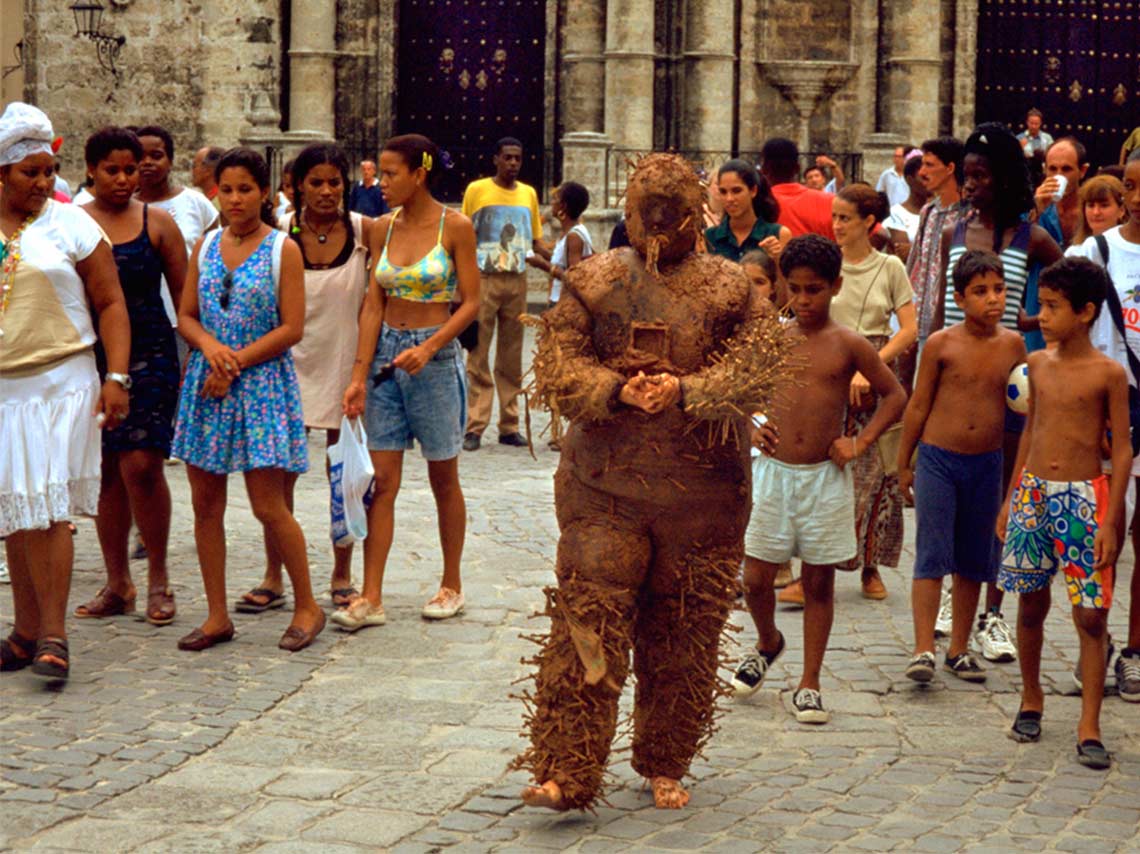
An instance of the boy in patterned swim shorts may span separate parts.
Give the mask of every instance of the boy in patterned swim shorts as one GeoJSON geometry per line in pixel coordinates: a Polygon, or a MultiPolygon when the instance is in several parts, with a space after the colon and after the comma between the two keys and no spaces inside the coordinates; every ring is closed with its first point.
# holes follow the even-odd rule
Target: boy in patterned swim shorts
{"type": "Polygon", "coordinates": [[[1039,677],[1044,623],[1050,604],[1050,581],[1059,568],[1064,573],[1079,641],[1082,682],[1082,709],[1078,729],[1077,760],[1088,767],[1108,769],[1111,759],[1100,739],[1099,715],[1104,686],[1107,637],[1107,614],[1112,600],[1113,562],[1119,540],[1115,522],[1120,516],[1131,463],[1127,377],[1122,367],[1096,350],[1089,341],[1089,329],[1099,312],[1111,283],[1102,268],[1082,258],[1068,258],[1049,267],[1040,275],[1040,326],[1050,349],[1031,354],[1028,361],[1030,390],[1028,422],[1020,443],[1014,472],[1019,472],[998,520],[997,532],[1005,542],[998,582],[1003,591],[1019,593],[1018,644],[1023,687],[1021,705],[1009,735],[1016,741],[1038,741],[1044,699],[1039,677]],[[1106,422],[1112,437],[1112,482],[1101,471],[1101,444],[1106,422]]]}

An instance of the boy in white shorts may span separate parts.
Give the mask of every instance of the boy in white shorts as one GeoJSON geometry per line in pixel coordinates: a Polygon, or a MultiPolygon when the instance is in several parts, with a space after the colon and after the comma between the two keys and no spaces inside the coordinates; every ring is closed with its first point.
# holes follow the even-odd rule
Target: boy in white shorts
{"type": "Polygon", "coordinates": [[[780,267],[787,282],[790,305],[796,316],[788,332],[802,337],[792,356],[802,366],[780,391],[766,422],[754,430],[753,443],[762,453],[753,463],[753,512],[745,537],[745,598],[759,636],[758,648],[743,659],[732,681],[738,697],[757,692],[768,669],[785,648],[785,639],[775,626],[775,575],[782,563],[797,555],[803,560],[804,610],[804,671],[792,701],[798,722],[822,724],[829,719],[820,695],[820,672],[833,618],[834,566],[853,557],[856,551],[853,484],[847,464],[864,452],[878,453],[875,443],[882,432],[901,417],[906,400],[905,391],[865,338],[830,321],[830,301],[840,291],[842,257],[837,245],[815,234],[793,238],[780,255],[780,267]],[[850,382],[858,371],[868,380],[879,401],[874,416],[860,434],[851,438],[842,435],[850,382]]]}

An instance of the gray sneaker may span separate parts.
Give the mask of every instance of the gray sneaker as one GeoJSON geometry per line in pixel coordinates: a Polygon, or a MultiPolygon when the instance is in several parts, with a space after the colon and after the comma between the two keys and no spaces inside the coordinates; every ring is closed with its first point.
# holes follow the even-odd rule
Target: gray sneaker
{"type": "Polygon", "coordinates": [[[1140,702],[1140,648],[1125,648],[1121,653],[1115,664],[1115,670],[1118,692],[1121,698],[1129,702],[1140,702]]]}

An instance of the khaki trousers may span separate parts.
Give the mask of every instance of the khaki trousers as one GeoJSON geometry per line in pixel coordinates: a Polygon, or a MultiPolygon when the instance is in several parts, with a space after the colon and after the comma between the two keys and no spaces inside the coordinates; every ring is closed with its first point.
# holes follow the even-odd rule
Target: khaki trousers
{"type": "Polygon", "coordinates": [[[481,281],[478,339],[477,347],[469,353],[467,362],[468,396],[467,432],[482,435],[491,420],[493,400],[497,389],[499,404],[499,435],[519,432],[518,396],[522,387],[523,326],[519,318],[526,310],[526,274],[482,274],[481,281]],[[498,330],[493,378],[489,362],[490,348],[497,324],[498,330]]]}

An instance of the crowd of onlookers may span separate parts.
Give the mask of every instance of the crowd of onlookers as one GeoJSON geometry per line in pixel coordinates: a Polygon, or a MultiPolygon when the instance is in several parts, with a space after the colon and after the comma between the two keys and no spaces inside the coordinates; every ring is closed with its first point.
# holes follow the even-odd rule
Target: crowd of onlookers
{"type": "MultiPolygon", "coordinates": [[[[266,160],[248,148],[201,147],[189,163],[194,189],[177,184],[173,138],[162,126],[104,128],[85,141],[86,183],[74,198],[56,170],[56,141],[47,115],[16,102],[0,117],[0,229],[4,237],[0,314],[0,429],[12,439],[0,460],[0,526],[14,603],[15,629],[0,645],[4,667],[64,680],[70,670],[65,621],[72,565],[71,515],[95,516],[107,582],[74,616],[103,619],[135,610],[139,596],[129,565],[132,554],[147,558],[144,618],[163,626],[177,617],[165,558],[172,510],[164,463],[173,456],[187,465],[208,615],[178,646],[197,651],[233,638],[226,591],[224,518],[228,475],[240,471],[265,539],[265,578],[232,605],[238,611],[261,612],[285,605],[283,571],[292,582],[294,611],[281,648],[303,649],[324,629],[326,616],[313,594],[304,535],[292,514],[295,479],[308,468],[307,430],[324,430],[329,445],[365,444],[374,470],[360,590],[352,584],[352,544],[336,547],[329,586],[335,623],[348,631],[385,622],[382,587],[404,452],[419,442],[438,509],[443,571],[439,591],[422,608],[426,619],[453,618],[465,605],[460,569],[467,517],[457,459],[480,448],[498,398],[497,442],[525,448],[518,413],[528,266],[549,273],[548,306],[574,295],[572,269],[597,251],[583,215],[591,202],[585,186],[568,180],[553,190],[546,226],[556,225],[557,242],[546,239],[536,190],[519,180],[523,145],[507,136],[491,151],[494,174],[468,185],[460,210],[437,201],[431,188],[450,160],[432,141],[413,133],[388,140],[378,158],[353,168],[336,144],[311,144],[286,165],[281,186],[272,188],[266,160]]],[[[739,262],[758,293],[804,325],[812,310],[802,274],[832,287],[825,316],[868,346],[885,370],[854,370],[844,395],[841,432],[855,451],[849,469],[851,531],[836,532],[834,518],[789,551],[770,542],[774,528],[804,521],[773,514],[783,487],[758,495],[746,548],[745,589],[760,641],[733,675],[738,694],[755,692],[785,643],[775,626],[775,602],[803,606],[809,625],[831,599],[818,567],[857,571],[865,598],[888,596],[878,568],[899,565],[905,505],[917,505],[919,540],[912,599],[917,640],[908,676],[933,679],[934,635],[950,637],[944,667],[956,677],[980,682],[986,675],[974,652],[997,663],[1021,656],[1030,705],[1040,644],[1023,598],[1017,641],[1002,614],[1003,592],[1027,593],[990,535],[1000,503],[1022,485],[1027,417],[1004,405],[982,468],[989,490],[957,528],[946,522],[958,474],[931,475],[938,434],[934,423],[963,420],[938,402],[952,371],[955,330],[986,330],[1029,366],[1036,392],[1046,371],[1034,353],[1068,353],[1044,318],[1083,268],[1058,266],[1063,256],[1077,256],[1108,271],[1113,293],[1091,299],[1090,341],[1137,382],[1140,321],[1140,132],[1128,137],[1119,163],[1093,170],[1077,137],[1051,138],[1033,110],[1019,136],[1000,124],[983,124],[964,142],[947,136],[900,148],[874,185],[852,180],[826,155],[804,168],[794,142],[768,139],[757,165],[734,158],[706,178],[704,250],[739,262]],[[922,412],[890,428],[879,415],[894,382],[922,412]],[[806,234],[827,242],[795,256],[815,258],[789,270],[783,253],[806,234]],[[988,315],[970,300],[981,284],[998,293],[988,315]],[[966,540],[986,545],[970,553],[954,551],[966,540]],[[805,562],[797,578],[790,560],[793,552],[805,562]],[[875,443],[860,440],[874,422],[875,443]]],[[[1140,700],[1140,573],[1133,576],[1128,637],[1119,654],[1083,611],[1107,612],[1112,573],[1097,575],[1101,593],[1075,592],[1065,563],[1083,650],[1100,649],[1123,698],[1140,700]]],[[[825,719],[817,681],[828,636],[805,630],[807,708],[802,721],[825,719]]],[[[775,453],[777,425],[759,416],[756,437],[759,466],[775,453]]],[[[1109,497],[1085,497],[1101,527],[1125,531],[1125,518],[1103,520],[1109,497]]],[[[609,248],[629,245],[625,222],[618,222],[609,248]]],[[[548,439],[558,449],[563,427],[554,417],[548,439]]],[[[1083,660],[1073,676],[1086,680],[1095,671],[1083,660]]]]}

